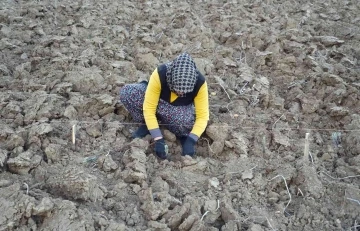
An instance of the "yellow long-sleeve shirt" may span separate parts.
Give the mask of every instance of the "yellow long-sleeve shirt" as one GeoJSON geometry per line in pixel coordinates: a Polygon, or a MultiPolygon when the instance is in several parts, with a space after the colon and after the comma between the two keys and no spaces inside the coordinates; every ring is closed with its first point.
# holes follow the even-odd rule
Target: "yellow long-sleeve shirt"
{"type": "MultiPolygon", "coordinates": [[[[143,111],[146,124],[153,138],[162,136],[156,116],[156,111],[160,97],[161,89],[161,84],[159,74],[156,68],[150,77],[145,96],[143,107],[143,111]]],[[[197,95],[194,99],[195,113],[195,122],[190,134],[191,137],[197,140],[205,130],[209,119],[209,110],[208,93],[208,89],[206,81],[200,88],[197,95]]],[[[173,92],[171,92],[170,101],[172,102],[176,100],[178,96],[173,92]]]]}

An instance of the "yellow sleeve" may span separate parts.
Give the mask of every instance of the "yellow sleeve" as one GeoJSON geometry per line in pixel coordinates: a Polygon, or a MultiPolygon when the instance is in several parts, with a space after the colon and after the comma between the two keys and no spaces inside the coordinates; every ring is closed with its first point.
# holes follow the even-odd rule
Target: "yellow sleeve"
{"type": "Polygon", "coordinates": [[[155,70],[150,77],[148,85],[145,93],[145,97],[143,106],[143,110],[145,122],[153,138],[157,137],[162,136],[156,116],[156,112],[160,96],[161,91],[161,87],[160,78],[157,69],[155,69],[155,70]]]}
{"type": "Polygon", "coordinates": [[[205,131],[209,118],[209,109],[208,90],[207,83],[205,82],[201,87],[197,95],[194,100],[195,111],[196,119],[195,117],[195,122],[192,131],[190,132],[198,137],[200,137],[203,132],[205,131]]]}

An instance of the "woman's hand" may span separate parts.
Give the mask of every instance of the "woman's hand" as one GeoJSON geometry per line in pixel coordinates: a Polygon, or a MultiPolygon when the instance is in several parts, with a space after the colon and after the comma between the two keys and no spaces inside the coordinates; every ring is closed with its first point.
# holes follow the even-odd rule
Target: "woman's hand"
{"type": "Polygon", "coordinates": [[[168,146],[167,146],[163,137],[156,137],[155,139],[154,137],[155,145],[155,152],[158,157],[162,159],[167,159],[168,155],[168,146]]]}
{"type": "Polygon", "coordinates": [[[189,136],[182,142],[183,153],[181,154],[185,155],[194,156],[195,152],[195,147],[196,141],[194,139],[189,136]]]}

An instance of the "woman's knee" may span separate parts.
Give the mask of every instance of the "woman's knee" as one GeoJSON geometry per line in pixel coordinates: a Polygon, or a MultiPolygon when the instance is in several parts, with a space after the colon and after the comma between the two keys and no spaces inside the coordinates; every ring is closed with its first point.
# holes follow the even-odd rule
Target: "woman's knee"
{"type": "Polygon", "coordinates": [[[119,95],[120,95],[120,101],[123,103],[131,102],[131,101],[135,100],[135,99],[140,97],[144,92],[141,88],[141,86],[137,86],[140,84],[128,84],[121,88],[119,95]]]}

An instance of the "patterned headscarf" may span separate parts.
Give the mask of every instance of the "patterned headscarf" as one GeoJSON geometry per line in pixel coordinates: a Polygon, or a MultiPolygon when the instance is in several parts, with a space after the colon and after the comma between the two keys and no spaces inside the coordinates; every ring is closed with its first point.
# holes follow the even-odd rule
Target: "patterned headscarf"
{"type": "Polygon", "coordinates": [[[166,77],[167,83],[171,91],[176,92],[184,93],[185,94],[193,91],[197,80],[197,71],[196,66],[194,61],[188,53],[183,53],[173,60],[173,61],[166,64],[167,68],[166,77]]]}

